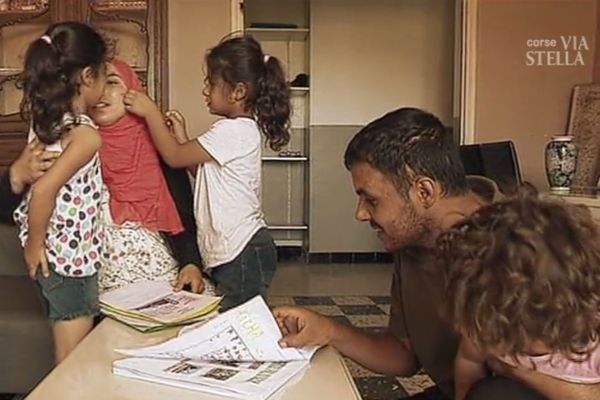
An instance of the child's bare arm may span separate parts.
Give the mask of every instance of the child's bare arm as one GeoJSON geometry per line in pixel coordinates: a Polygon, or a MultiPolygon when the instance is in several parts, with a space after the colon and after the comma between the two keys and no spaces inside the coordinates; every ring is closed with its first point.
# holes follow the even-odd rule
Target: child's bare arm
{"type": "Polygon", "coordinates": [[[45,255],[45,239],[48,223],[56,204],[56,196],[61,187],[84,165],[93,157],[100,147],[101,141],[99,133],[93,128],[86,126],[80,126],[73,129],[66,148],[50,169],[31,186],[32,193],[29,208],[29,227],[28,238],[25,248],[25,258],[30,277],[34,279],[38,268],[41,264],[44,275],[48,276],[49,272],[45,255]]]}
{"type": "Polygon", "coordinates": [[[124,97],[124,102],[128,111],[144,118],[148,126],[153,140],[159,152],[166,163],[170,166],[176,168],[195,166],[212,160],[210,154],[196,141],[192,141],[182,144],[178,143],[177,139],[173,136],[165,122],[162,114],[158,108],[148,96],[140,92],[130,90],[124,97]]]}
{"type": "Polygon", "coordinates": [[[488,375],[485,365],[485,356],[475,347],[471,341],[463,337],[455,361],[455,400],[464,400],[472,386],[478,381],[484,378],[488,375]]]}

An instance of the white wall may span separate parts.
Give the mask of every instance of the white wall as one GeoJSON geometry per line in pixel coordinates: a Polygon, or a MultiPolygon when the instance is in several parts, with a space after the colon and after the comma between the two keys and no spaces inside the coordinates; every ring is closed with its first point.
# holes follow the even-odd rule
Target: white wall
{"type": "Polygon", "coordinates": [[[169,98],[170,108],[180,110],[186,118],[187,122],[188,134],[195,136],[206,130],[216,118],[209,114],[202,94],[204,74],[204,57],[206,50],[216,45],[222,37],[230,32],[230,2],[225,0],[169,0],[169,66],[169,98]]]}
{"type": "Polygon", "coordinates": [[[407,105],[425,108],[439,116],[445,123],[450,124],[452,119],[454,23],[454,1],[446,0],[312,0],[311,5],[311,88],[311,125],[362,125],[390,110],[407,105]]]}

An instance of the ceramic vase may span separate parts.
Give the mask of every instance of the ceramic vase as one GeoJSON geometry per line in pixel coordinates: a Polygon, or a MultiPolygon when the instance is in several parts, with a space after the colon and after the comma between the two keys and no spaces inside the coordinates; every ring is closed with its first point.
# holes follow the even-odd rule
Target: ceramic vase
{"type": "Polygon", "coordinates": [[[554,136],[551,141],[547,144],[545,151],[545,162],[546,172],[551,191],[568,193],[574,176],[577,157],[577,149],[575,145],[572,141],[572,136],[554,136]]]}

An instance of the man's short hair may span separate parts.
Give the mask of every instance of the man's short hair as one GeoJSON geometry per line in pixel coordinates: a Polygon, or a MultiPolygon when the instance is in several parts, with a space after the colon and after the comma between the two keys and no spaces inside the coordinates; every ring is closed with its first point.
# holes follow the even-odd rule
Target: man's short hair
{"type": "Polygon", "coordinates": [[[357,133],[347,146],[344,157],[345,166],[349,171],[355,163],[366,162],[392,179],[401,194],[407,195],[412,182],[418,176],[426,176],[438,182],[442,188],[444,194],[450,196],[463,194],[469,191],[457,144],[454,141],[451,133],[434,114],[415,108],[399,108],[371,122],[357,133]]]}

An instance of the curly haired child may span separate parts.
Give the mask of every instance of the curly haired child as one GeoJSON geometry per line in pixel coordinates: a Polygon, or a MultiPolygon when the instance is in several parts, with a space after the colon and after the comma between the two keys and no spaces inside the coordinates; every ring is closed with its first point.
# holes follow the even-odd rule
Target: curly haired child
{"type": "Polygon", "coordinates": [[[463,338],[455,362],[455,379],[456,399],[464,400],[475,383],[488,375],[486,362],[502,362],[533,377],[532,388],[548,399],[568,398],[572,400],[600,398],[600,231],[587,208],[529,194],[520,196],[485,207],[440,238],[440,256],[444,261],[448,315],[463,338]]]}

